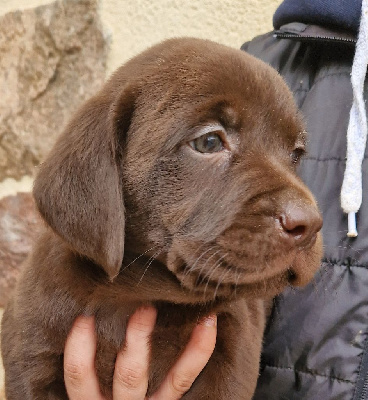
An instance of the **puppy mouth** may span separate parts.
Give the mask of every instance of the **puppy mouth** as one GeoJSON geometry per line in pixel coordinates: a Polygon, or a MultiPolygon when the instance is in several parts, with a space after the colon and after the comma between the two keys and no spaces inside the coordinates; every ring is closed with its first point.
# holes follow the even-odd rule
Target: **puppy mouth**
{"type": "Polygon", "coordinates": [[[167,267],[176,277],[184,288],[192,292],[201,294],[205,297],[215,298],[221,296],[231,296],[242,293],[243,296],[249,293],[253,296],[264,297],[274,296],[279,293],[287,286],[304,286],[312,279],[319,266],[322,253],[322,240],[321,233],[317,232],[301,244],[294,240],[291,247],[288,242],[270,241],[260,241],[260,247],[254,246],[254,241],[237,240],[228,237],[226,241],[217,240],[209,243],[201,243],[188,241],[177,238],[173,240],[167,254],[167,267]]]}
{"type": "Polygon", "coordinates": [[[227,261],[226,254],[221,256],[219,253],[214,252],[207,257],[203,262],[197,262],[191,263],[186,261],[185,258],[179,255],[169,257],[169,268],[172,270],[183,287],[206,298],[230,297],[249,294],[264,297],[274,296],[281,291],[288,285],[292,285],[298,281],[298,275],[293,266],[296,258],[296,251],[289,254],[278,257],[271,262],[270,260],[264,262],[264,266],[257,268],[253,266],[251,270],[244,267],[244,265],[236,265],[227,261]]]}

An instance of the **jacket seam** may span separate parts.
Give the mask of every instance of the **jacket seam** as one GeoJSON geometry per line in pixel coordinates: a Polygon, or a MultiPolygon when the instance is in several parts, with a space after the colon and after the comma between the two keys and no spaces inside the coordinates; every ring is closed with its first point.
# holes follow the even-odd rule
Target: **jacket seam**
{"type": "Polygon", "coordinates": [[[315,85],[324,80],[324,79],[328,79],[330,77],[334,76],[338,76],[345,75],[349,77],[350,80],[350,72],[346,72],[342,71],[340,72],[332,72],[330,73],[328,72],[314,80],[312,84],[309,88],[299,88],[301,87],[292,90],[294,94],[301,92],[308,93],[314,90],[315,85]]]}
{"type": "Polygon", "coordinates": [[[347,383],[355,386],[355,382],[341,378],[331,375],[326,375],[314,372],[315,371],[305,371],[298,369],[290,367],[281,366],[277,366],[268,364],[264,364],[264,366],[271,368],[283,370],[287,370],[296,372],[297,373],[305,374],[324,378],[333,379],[337,381],[347,383]]]}
{"type": "MultiPolygon", "coordinates": [[[[312,83],[309,88],[307,88],[299,87],[294,89],[290,84],[289,86],[292,91],[294,95],[298,93],[304,93],[305,96],[313,91],[318,83],[324,80],[334,76],[347,76],[350,81],[350,76],[351,72],[347,71],[340,71],[338,72],[326,72],[321,76],[317,77],[312,83]]],[[[304,97],[303,102],[304,104],[305,99],[304,97]]]]}
{"type": "Polygon", "coordinates": [[[346,158],[333,157],[329,158],[324,158],[312,157],[307,156],[303,157],[303,160],[309,160],[321,162],[330,161],[340,161],[338,162],[346,161],[346,158]]]}
{"type": "MultiPolygon", "coordinates": [[[[324,158],[312,157],[304,156],[302,160],[308,160],[320,162],[331,161],[336,161],[341,162],[346,161],[346,158],[333,157],[331,158],[324,158]]],[[[363,159],[363,161],[366,160],[368,160],[368,158],[366,155],[363,159]]]]}
{"type": "Polygon", "coordinates": [[[365,338],[364,344],[363,351],[361,355],[361,360],[360,362],[357,376],[358,376],[355,388],[354,395],[352,400],[358,400],[362,399],[362,396],[364,388],[365,383],[368,378],[362,374],[367,372],[368,366],[368,337],[365,338]]]}
{"type": "Polygon", "coordinates": [[[349,77],[350,80],[350,72],[346,71],[341,71],[339,72],[334,72],[328,73],[328,72],[314,80],[313,83],[314,84],[310,87],[310,91],[314,89],[312,88],[318,83],[323,80],[332,76],[339,76],[344,75],[349,77]]]}
{"type": "Polygon", "coordinates": [[[310,89],[304,88],[298,88],[294,90],[293,89],[293,93],[298,93],[302,92],[306,93],[310,91],[310,89]]]}
{"type": "Polygon", "coordinates": [[[315,87],[315,85],[324,80],[329,78],[333,76],[342,76],[340,75],[347,76],[350,80],[350,72],[346,71],[342,71],[338,72],[325,72],[322,76],[318,77],[313,81],[312,85],[308,88],[303,88],[299,87],[295,89],[291,88],[294,94],[300,92],[309,93],[313,91],[315,87]]]}
{"type": "Polygon", "coordinates": [[[360,268],[367,269],[367,266],[363,264],[356,264],[352,265],[348,263],[341,263],[341,260],[328,259],[324,259],[323,258],[322,263],[328,264],[332,264],[334,266],[339,266],[353,268],[360,268]]]}

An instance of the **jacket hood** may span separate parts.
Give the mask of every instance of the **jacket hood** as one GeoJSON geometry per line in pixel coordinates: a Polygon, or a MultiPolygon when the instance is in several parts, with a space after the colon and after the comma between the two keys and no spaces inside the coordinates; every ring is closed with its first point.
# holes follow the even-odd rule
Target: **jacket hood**
{"type": "Polygon", "coordinates": [[[275,12],[273,19],[273,24],[275,29],[279,29],[283,25],[293,22],[301,22],[307,24],[319,25],[342,30],[347,30],[357,34],[358,31],[362,5],[362,0],[350,0],[346,1],[328,0],[284,0],[275,12]]]}

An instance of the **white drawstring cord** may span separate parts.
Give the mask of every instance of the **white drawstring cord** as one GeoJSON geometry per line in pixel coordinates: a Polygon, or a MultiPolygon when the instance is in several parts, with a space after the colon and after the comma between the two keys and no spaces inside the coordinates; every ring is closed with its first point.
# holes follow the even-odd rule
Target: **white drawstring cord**
{"type": "Polygon", "coordinates": [[[346,166],[341,193],[341,205],[343,209],[348,215],[348,231],[347,236],[355,238],[358,234],[356,227],[356,215],[362,203],[362,163],[364,156],[366,146],[367,134],[367,118],[363,94],[365,77],[367,72],[368,56],[368,0],[362,0],[362,7],[360,27],[352,69],[351,79],[353,90],[353,103],[351,108],[347,136],[347,149],[346,166]]]}

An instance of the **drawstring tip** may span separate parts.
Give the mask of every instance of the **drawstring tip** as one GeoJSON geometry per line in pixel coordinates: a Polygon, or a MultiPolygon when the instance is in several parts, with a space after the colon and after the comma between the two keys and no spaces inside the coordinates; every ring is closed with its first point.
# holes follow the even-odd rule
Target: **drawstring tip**
{"type": "Polygon", "coordinates": [[[348,231],[347,236],[350,237],[357,237],[358,235],[357,229],[356,226],[356,213],[354,212],[349,212],[348,215],[348,231]]]}

